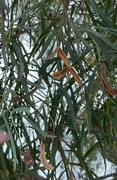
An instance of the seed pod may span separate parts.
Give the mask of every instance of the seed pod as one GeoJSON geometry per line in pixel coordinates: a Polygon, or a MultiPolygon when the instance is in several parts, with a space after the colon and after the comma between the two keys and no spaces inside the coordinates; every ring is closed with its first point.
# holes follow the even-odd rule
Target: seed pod
{"type": "Polygon", "coordinates": [[[76,82],[80,85],[82,85],[82,82],[79,76],[76,72],[74,68],[72,66],[68,68],[70,69],[69,70],[73,76],[76,82]]]}
{"type": "Polygon", "coordinates": [[[68,68],[66,67],[60,71],[54,73],[52,76],[54,79],[59,79],[66,75],[67,71],[68,73],[68,68]]]}
{"type": "Polygon", "coordinates": [[[40,160],[44,167],[49,170],[53,170],[54,168],[52,165],[47,162],[45,149],[45,145],[41,140],[40,147],[40,160]]]}
{"type": "Polygon", "coordinates": [[[70,65],[71,67],[70,62],[70,61],[65,54],[61,48],[59,48],[57,52],[58,56],[61,57],[61,58],[69,69],[70,65]]]}
{"type": "Polygon", "coordinates": [[[71,66],[71,62],[70,61],[67,57],[63,51],[60,47],[57,47],[54,51],[49,57],[49,58],[52,57],[57,53],[60,58],[62,59],[66,66],[65,68],[60,71],[53,74],[52,77],[55,79],[59,79],[64,76],[65,76],[65,75],[69,70],[70,72],[73,76],[76,82],[80,85],[82,85],[82,82],[80,78],[76,72],[76,70],[71,66]]]}
{"type": "Polygon", "coordinates": [[[117,89],[112,87],[109,83],[106,75],[106,67],[104,63],[101,68],[101,76],[102,82],[106,91],[111,94],[114,95],[116,95],[117,97],[117,89]]]}

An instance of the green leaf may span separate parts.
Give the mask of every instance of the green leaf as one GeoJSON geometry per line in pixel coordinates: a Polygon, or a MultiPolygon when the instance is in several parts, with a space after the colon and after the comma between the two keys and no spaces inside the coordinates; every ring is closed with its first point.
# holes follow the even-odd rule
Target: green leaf
{"type": "Polygon", "coordinates": [[[20,42],[18,43],[19,42],[15,42],[17,41],[13,39],[12,42],[13,47],[15,52],[16,58],[17,56],[17,61],[19,62],[20,66],[20,72],[19,77],[22,77],[24,72],[24,67],[23,56],[21,48],[21,46],[19,46],[20,42]]]}
{"type": "Polygon", "coordinates": [[[23,106],[16,108],[11,111],[14,112],[26,112],[28,115],[30,113],[30,109],[27,107],[21,107],[23,106]]]}
{"type": "Polygon", "coordinates": [[[7,11],[8,13],[9,11],[9,9],[6,4],[4,0],[0,0],[0,5],[2,9],[7,11]]]}
{"type": "Polygon", "coordinates": [[[88,91],[88,87],[85,87],[85,94],[86,104],[86,108],[88,119],[89,133],[93,132],[92,131],[92,125],[91,112],[91,108],[89,96],[88,91]]]}
{"type": "Polygon", "coordinates": [[[14,172],[16,170],[17,158],[17,154],[14,142],[13,135],[11,131],[10,126],[9,127],[7,119],[4,114],[3,112],[3,117],[6,125],[9,137],[11,144],[11,146],[13,154],[14,164],[14,168],[13,166],[14,172]]]}
{"type": "Polygon", "coordinates": [[[115,26],[113,24],[107,17],[98,7],[96,3],[95,4],[96,10],[103,22],[104,26],[112,28],[116,29],[115,28],[115,26]]]}
{"type": "Polygon", "coordinates": [[[29,122],[36,131],[40,134],[45,137],[51,138],[55,138],[56,136],[48,134],[42,130],[39,126],[28,117],[19,112],[20,115],[28,121],[26,122],[29,122]]]}
{"type": "MultiPolygon", "coordinates": [[[[43,54],[45,53],[51,42],[55,35],[57,35],[59,28],[58,29],[53,31],[50,36],[49,36],[45,42],[44,47],[42,45],[42,49],[38,57],[37,56],[37,60],[41,58],[42,58],[43,54]]],[[[42,40],[39,45],[39,48],[40,46],[42,42],[42,40]]]]}
{"type": "Polygon", "coordinates": [[[78,129],[77,126],[76,117],[73,104],[71,101],[71,99],[66,90],[66,89],[63,88],[62,85],[58,84],[59,83],[55,83],[59,88],[61,92],[62,92],[66,99],[68,104],[69,109],[72,122],[73,126],[77,133],[78,129]]]}
{"type": "Polygon", "coordinates": [[[112,42],[109,39],[106,38],[106,36],[100,33],[99,32],[93,31],[88,29],[86,30],[89,34],[92,35],[93,37],[95,36],[96,37],[102,40],[106,45],[109,46],[111,49],[116,50],[117,49],[117,46],[112,42]],[[94,35],[94,36],[93,35],[94,35]]]}
{"type": "MultiPolygon", "coordinates": [[[[95,35],[95,33],[89,30],[88,31],[88,32],[90,35],[96,42],[99,46],[103,53],[105,57],[105,59],[111,68],[113,69],[113,65],[111,61],[110,62],[110,57],[109,56],[107,47],[105,47],[105,45],[101,39],[95,35]]],[[[103,62],[103,59],[102,60],[103,62]]]]}

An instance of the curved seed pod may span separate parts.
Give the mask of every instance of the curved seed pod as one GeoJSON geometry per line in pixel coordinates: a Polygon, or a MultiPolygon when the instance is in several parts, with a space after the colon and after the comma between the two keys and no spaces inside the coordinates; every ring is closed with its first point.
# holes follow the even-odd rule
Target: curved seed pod
{"type": "Polygon", "coordinates": [[[52,165],[47,162],[46,155],[45,153],[41,153],[40,156],[40,160],[44,167],[49,170],[53,170],[54,168],[52,165]]]}
{"type": "Polygon", "coordinates": [[[76,82],[80,85],[82,85],[82,82],[80,78],[73,67],[71,67],[73,66],[69,67],[69,70],[73,76],[76,82]]]}
{"type": "Polygon", "coordinates": [[[68,68],[66,67],[64,68],[60,71],[54,73],[52,76],[54,79],[59,79],[66,75],[67,71],[68,73],[68,68]]]}
{"type": "Polygon", "coordinates": [[[63,51],[60,47],[57,47],[54,51],[49,57],[49,58],[52,57],[57,53],[58,55],[64,62],[67,67],[66,67],[62,70],[53,74],[52,77],[55,79],[59,79],[64,76],[65,76],[65,75],[68,71],[69,70],[73,76],[76,82],[80,85],[82,84],[82,82],[80,78],[76,72],[71,65],[70,61],[67,57],[63,51]]]}
{"type": "Polygon", "coordinates": [[[107,91],[111,90],[112,88],[107,79],[106,74],[106,67],[104,63],[101,68],[101,78],[105,88],[107,91]]]}
{"type": "Polygon", "coordinates": [[[62,51],[60,47],[57,52],[58,56],[60,56],[60,57],[64,62],[68,68],[71,66],[70,63],[70,61],[67,57],[63,51],[63,49],[62,51]]]}
{"type": "Polygon", "coordinates": [[[107,79],[106,72],[106,67],[104,63],[101,68],[101,77],[105,90],[109,93],[113,95],[116,95],[117,97],[117,89],[112,87],[109,83],[107,79]]]}
{"type": "Polygon", "coordinates": [[[115,88],[113,88],[112,91],[113,95],[116,95],[117,97],[117,89],[115,88]]]}
{"type": "Polygon", "coordinates": [[[41,141],[40,146],[40,151],[41,153],[45,152],[45,143],[44,145],[43,141],[41,141]]]}
{"type": "Polygon", "coordinates": [[[40,152],[41,150],[40,155],[40,160],[44,167],[49,170],[53,170],[54,168],[51,164],[47,162],[45,150],[45,145],[41,140],[40,147],[40,152]]]}

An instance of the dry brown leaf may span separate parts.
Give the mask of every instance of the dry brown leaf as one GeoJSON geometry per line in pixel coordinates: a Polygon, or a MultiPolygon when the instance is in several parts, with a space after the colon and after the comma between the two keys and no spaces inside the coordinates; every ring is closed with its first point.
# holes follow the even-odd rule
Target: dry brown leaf
{"type": "Polygon", "coordinates": [[[101,68],[101,77],[105,90],[109,93],[113,95],[116,95],[117,97],[117,89],[112,87],[109,83],[106,75],[106,67],[104,63],[101,68]]]}
{"type": "Polygon", "coordinates": [[[53,170],[54,168],[51,164],[47,162],[46,155],[45,153],[41,153],[40,156],[40,160],[42,164],[45,168],[49,170],[53,170]]]}

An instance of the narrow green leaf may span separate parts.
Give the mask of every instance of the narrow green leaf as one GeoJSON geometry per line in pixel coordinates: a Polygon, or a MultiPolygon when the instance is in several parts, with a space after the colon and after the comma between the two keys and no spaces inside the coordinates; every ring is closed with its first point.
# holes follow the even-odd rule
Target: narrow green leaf
{"type": "Polygon", "coordinates": [[[17,159],[17,155],[14,141],[12,133],[9,125],[8,126],[8,122],[3,112],[3,117],[6,124],[7,129],[9,136],[11,144],[13,154],[14,164],[14,172],[16,169],[17,159]]]}
{"type": "Polygon", "coordinates": [[[30,102],[31,102],[28,89],[27,82],[26,78],[25,77],[21,77],[21,81],[26,95],[27,100],[30,102]]]}
{"type": "Polygon", "coordinates": [[[104,136],[102,137],[113,139],[111,140],[117,141],[117,137],[114,136],[109,133],[104,132],[98,129],[96,129],[95,132],[97,132],[101,134],[102,135],[104,136]]]}
{"type": "Polygon", "coordinates": [[[47,39],[42,49],[42,50],[37,58],[38,59],[42,58],[43,54],[45,53],[48,48],[50,44],[50,43],[54,37],[58,32],[59,27],[58,29],[57,27],[57,29],[53,31],[49,37],[47,39]]]}
{"type": "Polygon", "coordinates": [[[26,81],[27,83],[28,84],[32,86],[33,87],[37,87],[39,89],[46,89],[46,88],[42,86],[37,83],[34,83],[30,81],[26,81]]]}
{"type": "Polygon", "coordinates": [[[5,65],[6,70],[8,71],[8,63],[6,55],[6,47],[5,49],[6,43],[3,43],[3,57],[5,65]]]}
{"type": "Polygon", "coordinates": [[[88,1],[84,1],[86,5],[87,9],[91,19],[92,19],[93,24],[96,26],[97,26],[97,23],[94,15],[92,10],[90,6],[90,3],[88,1]]]}
{"type": "Polygon", "coordinates": [[[80,161],[79,166],[81,166],[81,168],[83,168],[86,172],[89,178],[89,179],[93,180],[93,176],[91,171],[89,167],[88,166],[88,165],[85,161],[83,156],[82,155],[81,149],[80,146],[80,142],[78,145],[79,136],[78,138],[77,132],[72,131],[72,132],[74,136],[75,142],[77,142],[77,144],[76,148],[72,147],[71,148],[73,149],[71,149],[79,160],[80,161]],[[77,147],[77,151],[75,150],[77,147]]]}
{"type": "Polygon", "coordinates": [[[22,13],[20,14],[22,15],[16,16],[16,17],[12,22],[12,24],[16,23],[18,21],[23,17],[25,17],[25,15],[32,12],[33,14],[34,12],[32,11],[34,11],[41,6],[40,5],[41,2],[39,2],[37,3],[32,6],[28,8],[22,13]]]}
{"type": "Polygon", "coordinates": [[[95,3],[96,10],[102,20],[104,25],[108,27],[116,29],[114,25],[107,17],[98,7],[99,6],[95,3]]]}
{"type": "Polygon", "coordinates": [[[69,107],[70,113],[71,118],[73,126],[77,133],[78,129],[77,126],[76,117],[73,104],[71,101],[70,97],[67,92],[66,89],[63,88],[62,85],[61,85],[57,83],[55,83],[59,88],[61,92],[62,92],[66,99],[69,107]]]}
{"type": "Polygon", "coordinates": [[[0,5],[2,9],[7,11],[8,12],[9,12],[9,8],[7,6],[5,2],[5,0],[0,0],[0,5]]]}
{"type": "Polygon", "coordinates": [[[30,113],[30,109],[27,107],[20,107],[13,109],[12,113],[13,112],[26,112],[28,115],[30,113]]]}
{"type": "MultiPolygon", "coordinates": [[[[105,111],[104,110],[104,114],[108,117],[106,118],[110,118],[109,119],[113,124],[114,127],[117,128],[117,122],[115,118],[113,118],[111,114],[105,111]]],[[[116,112],[113,113],[116,114],[116,112]]]]}
{"type": "Polygon", "coordinates": [[[28,117],[19,112],[20,115],[27,120],[38,133],[45,137],[51,138],[55,138],[56,136],[48,134],[42,130],[39,126],[28,117]]]}
{"type": "Polygon", "coordinates": [[[80,144],[81,150],[82,153],[83,151],[85,140],[85,129],[84,122],[82,126],[81,137],[81,142],[80,144]]]}
{"type": "MultiPolygon", "coordinates": [[[[54,23],[50,23],[50,24],[41,34],[37,40],[37,42],[34,46],[32,50],[31,55],[37,53],[35,52],[39,51],[39,49],[42,45],[42,50],[44,46],[45,47],[46,46],[47,47],[50,43],[51,40],[52,42],[52,39],[57,32],[56,30],[53,32],[51,33],[51,32],[52,31],[52,27],[56,24],[54,23]],[[49,33],[50,33],[52,34],[50,35],[50,39],[49,37],[49,33]],[[48,38],[48,40],[45,39],[48,38]],[[49,40],[49,43],[48,41],[49,40]],[[47,45],[46,44],[47,42],[47,45]]],[[[41,51],[43,52],[41,56],[40,54],[37,59],[39,59],[43,54],[45,50],[46,52],[46,48],[43,50],[41,51]]]]}
{"type": "Polygon", "coordinates": [[[22,77],[24,72],[24,66],[23,59],[23,55],[19,45],[18,46],[18,42],[15,42],[17,41],[13,39],[12,42],[13,47],[17,58],[17,61],[19,61],[20,67],[20,75],[18,76],[22,77]]]}
{"type": "MultiPolygon", "coordinates": [[[[112,62],[111,63],[110,58],[108,52],[107,47],[105,47],[105,45],[101,39],[97,37],[94,33],[90,31],[90,33],[88,30],[88,32],[90,35],[96,42],[99,46],[103,53],[105,57],[105,59],[111,68],[114,69],[112,62]]],[[[104,61],[103,58],[102,61],[104,61]]]]}
{"type": "Polygon", "coordinates": [[[91,34],[94,34],[95,36],[95,37],[99,38],[108,46],[112,49],[115,50],[117,49],[117,48],[116,44],[115,46],[114,43],[113,43],[108,39],[107,39],[105,35],[98,32],[87,29],[86,31],[91,34]]]}
{"type": "Polygon", "coordinates": [[[86,104],[86,108],[88,119],[89,133],[93,132],[92,131],[92,126],[91,113],[91,107],[89,97],[90,94],[89,93],[88,87],[86,85],[85,87],[85,96],[86,104]]]}

